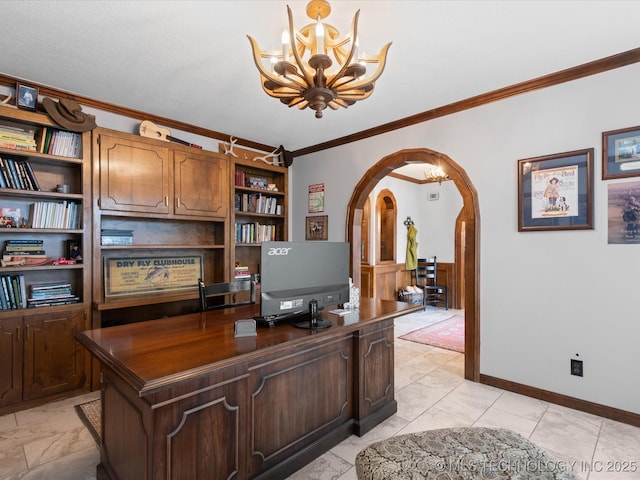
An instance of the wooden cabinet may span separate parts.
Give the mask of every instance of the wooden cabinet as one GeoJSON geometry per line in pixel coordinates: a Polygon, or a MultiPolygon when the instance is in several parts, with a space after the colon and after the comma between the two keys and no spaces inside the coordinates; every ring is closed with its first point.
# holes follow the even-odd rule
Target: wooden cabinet
{"type": "Polygon", "coordinates": [[[20,317],[14,317],[0,320],[0,407],[17,403],[21,401],[22,397],[22,373],[23,359],[22,336],[22,321],[20,317]]]}
{"type": "Polygon", "coordinates": [[[230,217],[233,230],[231,237],[231,266],[247,267],[252,274],[260,273],[260,246],[262,242],[270,240],[285,241],[288,237],[288,171],[286,167],[275,166],[234,157],[232,166],[231,213],[230,217]]]}
{"type": "Polygon", "coordinates": [[[35,399],[47,400],[65,392],[85,386],[84,355],[74,358],[73,376],[65,365],[75,354],[77,345],[73,334],[86,328],[91,296],[91,261],[82,262],[83,254],[89,259],[92,249],[91,235],[87,226],[91,218],[90,132],[78,133],[65,132],[47,116],[36,112],[0,107],[0,128],[12,127],[23,140],[14,145],[4,142],[0,144],[0,168],[13,165],[13,182],[9,181],[6,169],[0,182],[0,208],[5,209],[2,214],[15,217],[13,228],[0,228],[0,244],[3,249],[3,264],[0,275],[4,280],[0,309],[0,328],[2,349],[0,367],[0,407],[22,408],[35,399]],[[43,284],[56,285],[69,296],[58,300],[51,298],[37,300],[32,289],[43,284]],[[32,255],[17,255],[19,248],[26,245],[43,252],[32,255]],[[56,259],[74,256],[75,264],[53,264],[56,259]],[[36,326],[31,320],[36,317],[44,320],[36,326]],[[10,302],[10,295],[14,295],[15,305],[10,302]],[[66,323],[65,328],[60,328],[58,322],[66,323]],[[4,289],[12,285],[13,292],[4,289]],[[77,247],[72,254],[71,244],[77,247]]]}
{"type": "Polygon", "coordinates": [[[198,257],[202,266],[201,275],[208,282],[221,282],[229,280],[229,158],[225,155],[167,142],[99,128],[94,131],[94,188],[97,201],[94,210],[94,246],[93,327],[97,328],[121,323],[125,317],[137,321],[192,312],[198,309],[197,280],[183,288],[168,289],[160,288],[142,294],[132,289],[131,294],[110,295],[107,288],[105,265],[112,260],[159,259],[180,256],[198,257]],[[132,233],[132,243],[121,245],[102,245],[101,230],[127,231],[132,233]]]}
{"type": "Polygon", "coordinates": [[[81,387],[86,381],[85,356],[89,354],[75,341],[75,334],[84,329],[85,317],[83,310],[69,311],[30,315],[23,317],[24,335],[24,360],[23,399],[28,400],[81,387]]]}
{"type": "Polygon", "coordinates": [[[87,385],[88,363],[88,354],[75,339],[75,334],[85,329],[85,313],[83,309],[76,309],[30,315],[0,320],[1,349],[0,356],[2,363],[0,374],[0,407],[16,404],[42,398],[53,398],[54,395],[83,388],[87,385]]]}
{"type": "Polygon", "coordinates": [[[99,192],[99,209],[135,213],[150,213],[171,216],[194,216],[223,218],[227,216],[228,164],[226,156],[186,147],[182,149],[157,141],[98,128],[95,133],[98,162],[97,168],[100,173],[99,192]]]}

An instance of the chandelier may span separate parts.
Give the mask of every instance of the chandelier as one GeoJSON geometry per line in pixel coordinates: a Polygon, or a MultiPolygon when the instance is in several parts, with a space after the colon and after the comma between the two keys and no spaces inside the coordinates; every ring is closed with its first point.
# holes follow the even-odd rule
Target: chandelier
{"type": "Polygon", "coordinates": [[[440,166],[432,166],[430,170],[424,172],[425,179],[426,179],[430,182],[437,182],[441,185],[443,181],[448,180],[449,177],[443,170],[440,166]]]}
{"type": "Polygon", "coordinates": [[[377,56],[363,55],[358,53],[358,25],[359,9],[354,16],[350,35],[341,36],[336,28],[321,21],[331,13],[330,3],[325,0],[312,0],[307,5],[306,14],[316,22],[307,25],[298,31],[294,31],[291,8],[287,6],[289,26],[282,36],[282,52],[270,52],[261,50],[256,41],[248,35],[253,54],[254,62],[260,73],[262,86],[265,92],[290,107],[296,106],[301,110],[309,107],[315,111],[316,118],[322,118],[324,109],[328,107],[336,111],[340,107],[346,108],[358,101],[368,98],[373,91],[375,82],[383,72],[390,43],[386,44],[377,56]],[[375,70],[367,76],[367,64],[375,66],[375,70]]]}

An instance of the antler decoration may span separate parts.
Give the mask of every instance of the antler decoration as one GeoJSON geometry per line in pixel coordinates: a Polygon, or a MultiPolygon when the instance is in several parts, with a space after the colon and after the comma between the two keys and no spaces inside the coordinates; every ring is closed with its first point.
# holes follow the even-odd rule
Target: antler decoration
{"type": "Polygon", "coordinates": [[[276,165],[278,164],[275,160],[279,155],[280,147],[279,147],[269,154],[262,156],[255,157],[251,160],[255,161],[260,160],[267,164],[272,165],[276,165]],[[270,161],[269,158],[273,158],[274,160],[270,161]]]}
{"type": "Polygon", "coordinates": [[[230,143],[226,143],[226,142],[223,143],[224,151],[225,154],[231,155],[235,157],[239,157],[238,156],[233,150],[234,146],[237,141],[232,135],[230,138],[230,143]]]}
{"type": "Polygon", "coordinates": [[[7,97],[1,102],[0,101],[0,105],[8,105],[9,100],[12,98],[12,94],[10,92],[7,97]]]}

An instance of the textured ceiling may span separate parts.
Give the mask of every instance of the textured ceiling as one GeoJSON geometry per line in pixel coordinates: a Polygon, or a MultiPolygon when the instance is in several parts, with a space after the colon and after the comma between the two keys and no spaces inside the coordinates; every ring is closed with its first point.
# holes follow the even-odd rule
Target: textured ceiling
{"type": "Polygon", "coordinates": [[[297,29],[311,21],[305,15],[306,1],[32,1],[2,1],[3,20],[0,62],[0,72],[95,99],[270,145],[283,145],[291,151],[338,138],[437,107],[639,47],[637,20],[640,16],[640,1],[332,1],[332,13],[326,21],[345,33],[350,29],[353,14],[360,8],[360,51],[377,53],[385,43],[392,41],[387,66],[371,97],[345,110],[326,111],[323,119],[316,119],[312,110],[291,109],[263,93],[246,34],[253,36],[262,48],[278,50],[281,33],[286,25],[286,4],[291,5],[297,29]]]}

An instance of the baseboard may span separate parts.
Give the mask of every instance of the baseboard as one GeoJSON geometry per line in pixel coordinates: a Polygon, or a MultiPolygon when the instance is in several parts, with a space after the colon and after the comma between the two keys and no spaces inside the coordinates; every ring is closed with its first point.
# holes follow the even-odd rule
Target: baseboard
{"type": "Polygon", "coordinates": [[[638,414],[615,408],[541,389],[487,375],[480,374],[480,383],[496,387],[501,389],[563,406],[638,427],[640,427],[640,414],[638,414]]]}

